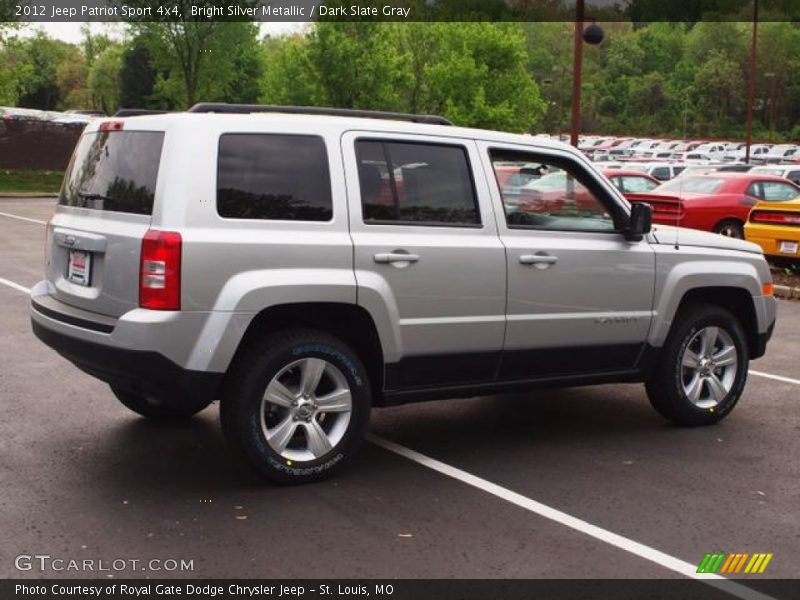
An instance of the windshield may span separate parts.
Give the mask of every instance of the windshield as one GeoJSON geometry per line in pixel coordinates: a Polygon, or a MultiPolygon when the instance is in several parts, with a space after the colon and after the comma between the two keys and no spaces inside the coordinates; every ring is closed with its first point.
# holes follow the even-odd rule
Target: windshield
{"type": "Polygon", "coordinates": [[[725,180],[709,177],[699,177],[685,176],[673,180],[660,186],[659,190],[677,192],[700,193],[716,193],[722,186],[725,180]]]}
{"type": "Polygon", "coordinates": [[[63,205],[101,210],[151,215],[164,135],[162,132],[129,131],[90,132],[82,137],[72,158],[60,195],[59,203],[63,205]]]}

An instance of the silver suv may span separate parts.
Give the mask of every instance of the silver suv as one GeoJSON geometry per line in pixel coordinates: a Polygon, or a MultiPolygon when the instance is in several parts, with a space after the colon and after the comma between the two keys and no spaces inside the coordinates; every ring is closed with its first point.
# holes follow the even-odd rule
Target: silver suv
{"type": "Polygon", "coordinates": [[[762,356],[776,320],[770,273],[757,245],[713,234],[663,227],[651,231],[649,205],[627,203],[612,185],[572,147],[532,137],[454,127],[439,117],[280,107],[199,105],[187,113],[100,120],[89,125],[75,150],[48,233],[45,279],[32,289],[32,326],[36,335],[82,370],[108,383],[122,404],[149,418],[188,418],[219,398],[225,438],[265,477],[280,482],[303,482],[327,476],[352,455],[367,427],[371,408],[428,399],[488,394],[539,387],[618,382],[644,382],[652,405],[665,417],[684,426],[716,423],[731,411],[744,390],[749,360],[762,356]]]}

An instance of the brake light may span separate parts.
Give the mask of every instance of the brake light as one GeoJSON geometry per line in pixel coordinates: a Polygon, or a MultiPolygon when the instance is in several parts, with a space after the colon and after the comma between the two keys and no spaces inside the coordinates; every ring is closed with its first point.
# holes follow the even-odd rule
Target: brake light
{"type": "Polygon", "coordinates": [[[750,216],[750,221],[755,223],[778,224],[800,226],[800,213],[787,212],[753,211],[750,216]]]}
{"type": "Polygon", "coordinates": [[[180,310],[180,292],[182,239],[180,234],[176,232],[153,230],[148,230],[142,241],[140,264],[140,307],[157,310],[180,310]]]}
{"type": "Polygon", "coordinates": [[[123,130],[124,126],[124,121],[110,121],[101,123],[98,130],[102,132],[119,131],[123,130]]]}

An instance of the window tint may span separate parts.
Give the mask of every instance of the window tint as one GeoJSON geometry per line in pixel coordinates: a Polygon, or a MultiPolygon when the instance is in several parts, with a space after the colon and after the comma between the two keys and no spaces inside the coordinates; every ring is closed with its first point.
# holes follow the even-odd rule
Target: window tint
{"type": "Polygon", "coordinates": [[[437,225],[480,225],[480,219],[466,150],[460,146],[359,140],[356,144],[364,223],[413,223],[437,225]]]}
{"type": "Polygon", "coordinates": [[[641,193],[649,191],[658,186],[658,183],[652,181],[644,177],[632,176],[624,176],[617,179],[621,179],[621,190],[627,193],[641,193]]]}
{"type": "Polygon", "coordinates": [[[555,164],[555,160],[537,160],[527,153],[492,151],[491,156],[509,227],[531,228],[570,231],[613,231],[615,227],[613,218],[604,204],[580,180],[589,181],[586,175],[573,174],[571,166],[565,164],[555,164]],[[507,169],[508,162],[516,163],[516,169],[538,172],[539,176],[520,187],[504,185],[498,171],[507,169]]]}
{"type": "Polygon", "coordinates": [[[87,133],[80,139],[69,167],[60,195],[59,204],[100,210],[152,215],[154,197],[164,136],[163,132],[129,131],[87,133]]]}
{"type": "Polygon", "coordinates": [[[793,186],[779,182],[764,181],[766,182],[762,182],[763,195],[763,199],[767,201],[782,201],[791,200],[798,196],[798,190],[793,186]]]}
{"type": "Polygon", "coordinates": [[[265,134],[225,134],[220,137],[217,190],[217,210],[220,216],[227,218],[314,221],[328,221],[332,219],[332,197],[327,154],[324,141],[318,136],[265,134]]]}

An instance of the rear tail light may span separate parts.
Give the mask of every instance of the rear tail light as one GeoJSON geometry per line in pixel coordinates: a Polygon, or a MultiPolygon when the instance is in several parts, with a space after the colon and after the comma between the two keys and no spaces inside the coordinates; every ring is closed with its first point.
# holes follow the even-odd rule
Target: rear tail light
{"type": "Polygon", "coordinates": [[[786,212],[781,212],[777,211],[773,212],[767,211],[753,211],[750,216],[750,221],[756,223],[787,225],[800,226],[800,213],[786,212]]]}
{"type": "Polygon", "coordinates": [[[180,234],[176,232],[153,230],[148,230],[142,241],[140,265],[140,307],[157,310],[180,310],[181,266],[182,239],[180,234]]]}

